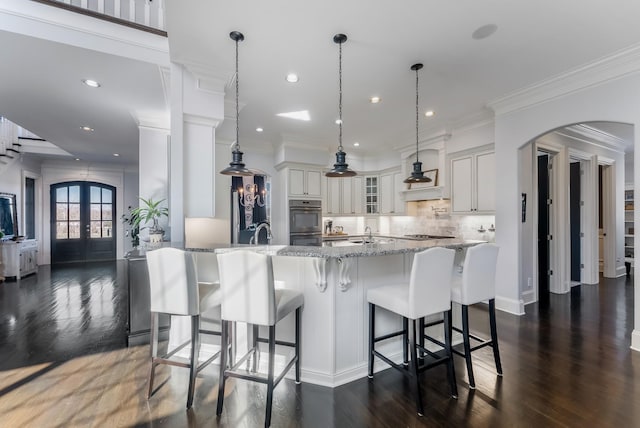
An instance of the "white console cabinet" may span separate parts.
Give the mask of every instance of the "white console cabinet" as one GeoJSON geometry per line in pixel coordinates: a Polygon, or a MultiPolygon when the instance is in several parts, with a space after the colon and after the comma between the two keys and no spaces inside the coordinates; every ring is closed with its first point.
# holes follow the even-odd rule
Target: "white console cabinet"
{"type": "Polygon", "coordinates": [[[3,272],[0,276],[9,277],[16,277],[17,280],[26,275],[37,272],[37,240],[25,240],[21,242],[7,241],[1,241],[0,246],[3,272]]]}

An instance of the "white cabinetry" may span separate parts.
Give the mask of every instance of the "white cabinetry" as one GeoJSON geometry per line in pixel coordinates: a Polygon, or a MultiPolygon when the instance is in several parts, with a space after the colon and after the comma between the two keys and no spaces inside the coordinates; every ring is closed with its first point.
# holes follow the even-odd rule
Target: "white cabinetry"
{"type": "Polygon", "coordinates": [[[26,240],[22,242],[4,241],[0,244],[0,248],[2,255],[2,266],[5,272],[0,276],[9,277],[15,277],[19,279],[24,276],[37,271],[37,240],[26,240]]]}
{"type": "Polygon", "coordinates": [[[322,174],[320,170],[306,169],[290,168],[288,172],[289,196],[292,197],[296,197],[321,198],[321,184],[322,174]]]}
{"type": "Polygon", "coordinates": [[[401,198],[400,190],[402,189],[402,178],[400,172],[389,172],[380,175],[380,186],[379,190],[380,210],[380,214],[399,214],[404,213],[404,203],[401,198]]]}
{"type": "Polygon", "coordinates": [[[359,176],[354,177],[332,178],[326,178],[327,184],[326,213],[332,215],[343,214],[347,215],[352,214],[362,214],[364,209],[363,206],[363,178],[359,176]]]}
{"type": "Polygon", "coordinates": [[[495,153],[493,151],[469,154],[451,158],[451,206],[452,213],[477,213],[490,214],[495,212],[495,190],[496,186],[495,159],[495,153]]]}

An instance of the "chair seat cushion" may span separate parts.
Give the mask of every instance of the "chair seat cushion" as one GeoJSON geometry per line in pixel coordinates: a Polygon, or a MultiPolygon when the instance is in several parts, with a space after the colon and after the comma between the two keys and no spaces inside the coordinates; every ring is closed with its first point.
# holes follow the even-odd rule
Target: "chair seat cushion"
{"type": "Polygon", "coordinates": [[[276,323],[282,319],[287,315],[303,305],[304,301],[303,293],[299,291],[290,289],[276,289],[275,292],[276,314],[276,323]]]}
{"type": "Polygon", "coordinates": [[[204,312],[209,309],[220,306],[222,294],[220,288],[219,282],[198,282],[199,297],[200,301],[200,313],[204,312]]]}
{"type": "Polygon", "coordinates": [[[398,314],[407,318],[411,318],[409,311],[409,284],[394,284],[371,289],[367,293],[367,298],[368,302],[398,314]]]}

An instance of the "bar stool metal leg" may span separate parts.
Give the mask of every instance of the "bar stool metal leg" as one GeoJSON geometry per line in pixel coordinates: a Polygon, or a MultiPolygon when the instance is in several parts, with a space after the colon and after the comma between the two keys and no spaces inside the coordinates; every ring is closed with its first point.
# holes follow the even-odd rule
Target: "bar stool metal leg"
{"type": "Polygon", "coordinates": [[[274,389],[274,370],[275,348],[275,326],[269,326],[269,359],[268,366],[267,389],[266,418],[265,416],[265,428],[270,426],[272,410],[273,391],[274,389]]]}
{"type": "Polygon", "coordinates": [[[151,364],[148,382],[148,389],[147,400],[151,397],[153,390],[153,386],[155,374],[155,370],[156,364],[155,360],[158,354],[158,337],[159,333],[158,312],[152,312],[151,315],[150,338],[151,352],[151,364]]]}
{"type": "Polygon", "coordinates": [[[301,383],[300,378],[300,360],[299,356],[300,352],[300,325],[301,311],[298,307],[295,312],[295,355],[296,361],[295,365],[296,377],[295,381],[297,385],[301,383]]]}
{"type": "Polygon", "coordinates": [[[408,319],[403,317],[403,334],[402,338],[403,342],[403,363],[405,366],[408,365],[408,348],[409,344],[408,337],[408,319]]]}
{"type": "Polygon", "coordinates": [[[455,369],[453,359],[453,355],[451,347],[452,339],[452,330],[451,326],[452,318],[452,311],[450,310],[444,314],[444,324],[445,346],[445,351],[449,358],[449,360],[447,363],[448,373],[448,377],[450,385],[451,391],[451,395],[453,398],[457,398],[457,387],[455,377],[455,369]]]}
{"type": "Polygon", "coordinates": [[[252,371],[255,373],[257,370],[257,364],[259,357],[258,341],[259,337],[259,326],[257,325],[253,325],[253,331],[252,346],[254,350],[253,360],[252,371]]]}
{"type": "Polygon", "coordinates": [[[500,377],[503,374],[502,369],[499,351],[498,344],[496,322],[495,303],[495,299],[489,299],[489,307],[490,325],[492,346],[493,350],[495,363],[497,372],[500,377]]]}
{"type": "Polygon", "coordinates": [[[221,415],[223,407],[226,376],[225,372],[227,364],[227,360],[229,357],[229,322],[222,320],[221,325],[221,359],[220,364],[219,385],[219,389],[217,403],[216,415],[221,415]]]}
{"type": "Polygon", "coordinates": [[[420,385],[419,367],[419,363],[417,355],[416,338],[416,320],[411,320],[410,325],[410,345],[411,359],[410,363],[411,365],[412,374],[414,378],[416,393],[416,401],[417,411],[419,416],[423,416],[424,413],[422,401],[422,395],[420,385]]]}
{"type": "Polygon", "coordinates": [[[468,377],[469,382],[469,386],[471,389],[475,389],[475,382],[472,365],[470,339],[468,312],[468,305],[462,305],[462,318],[463,336],[463,340],[468,377]]]}
{"type": "Polygon", "coordinates": [[[190,368],[187,404],[187,409],[191,408],[193,401],[198,364],[198,359],[200,344],[199,334],[200,318],[199,316],[191,316],[191,337],[190,368]]]}
{"type": "MultiPolygon", "coordinates": [[[[375,335],[375,305],[369,302],[369,349],[368,372],[368,377],[373,379],[373,373],[374,355],[373,355],[375,335]]],[[[405,354],[406,352],[406,341],[405,343],[405,354]]]]}

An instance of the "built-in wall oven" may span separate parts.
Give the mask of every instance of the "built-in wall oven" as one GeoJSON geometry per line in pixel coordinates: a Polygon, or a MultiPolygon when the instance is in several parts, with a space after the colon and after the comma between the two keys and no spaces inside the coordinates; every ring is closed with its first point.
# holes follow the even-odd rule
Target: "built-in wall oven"
{"type": "Polygon", "coordinates": [[[322,246],[322,209],[320,200],[289,200],[289,217],[290,223],[289,227],[290,233],[290,245],[315,246],[322,246]]]}

